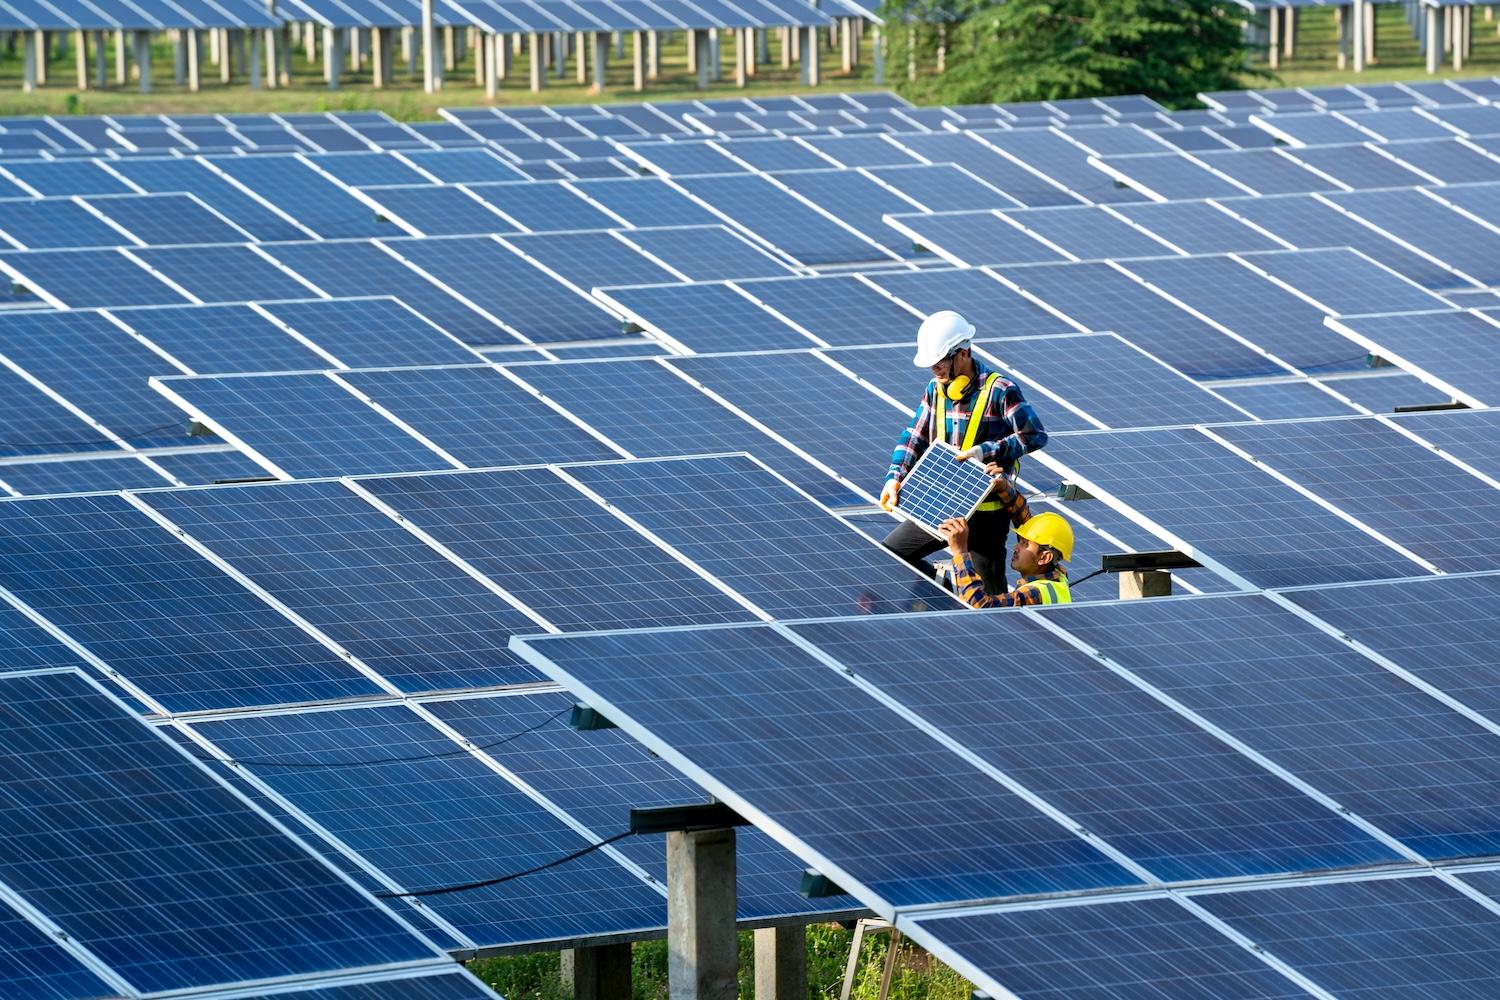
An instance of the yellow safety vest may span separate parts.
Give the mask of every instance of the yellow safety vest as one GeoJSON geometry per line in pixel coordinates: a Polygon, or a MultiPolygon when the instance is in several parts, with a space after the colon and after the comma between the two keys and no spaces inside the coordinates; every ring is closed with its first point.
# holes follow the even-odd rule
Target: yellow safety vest
{"type": "MultiPolygon", "coordinates": [[[[1000,378],[999,372],[990,372],[977,395],[961,439],[962,443],[952,442],[963,451],[975,446],[983,415],[987,410],[994,385],[1000,378]]],[[[933,440],[947,440],[947,397],[939,385],[934,392],[935,399],[933,440]]],[[[1000,500],[984,501],[977,506],[977,512],[1002,509],[1000,500]]]]}
{"type": "Polygon", "coordinates": [[[1066,578],[1055,580],[1040,579],[1028,581],[1017,588],[1028,587],[1033,588],[1040,596],[1042,605],[1071,603],[1071,597],[1069,588],[1066,578]]]}

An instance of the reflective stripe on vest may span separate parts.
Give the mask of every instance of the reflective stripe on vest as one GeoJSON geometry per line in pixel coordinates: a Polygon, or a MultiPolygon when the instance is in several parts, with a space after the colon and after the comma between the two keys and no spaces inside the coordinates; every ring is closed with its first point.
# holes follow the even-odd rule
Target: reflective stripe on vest
{"type": "Polygon", "coordinates": [[[1044,605],[1071,603],[1071,595],[1066,579],[1053,580],[1037,580],[1029,581],[1022,586],[1034,588],[1041,598],[1040,603],[1044,605]]]}
{"type": "MultiPolygon", "coordinates": [[[[991,372],[976,396],[975,401],[963,433],[960,450],[967,450],[975,445],[983,415],[987,410],[994,385],[1001,375],[997,372],[991,372]]],[[[934,430],[933,438],[947,441],[947,397],[940,387],[935,388],[934,430]]],[[[1001,509],[1003,504],[998,499],[979,503],[975,512],[1001,509]]]]}

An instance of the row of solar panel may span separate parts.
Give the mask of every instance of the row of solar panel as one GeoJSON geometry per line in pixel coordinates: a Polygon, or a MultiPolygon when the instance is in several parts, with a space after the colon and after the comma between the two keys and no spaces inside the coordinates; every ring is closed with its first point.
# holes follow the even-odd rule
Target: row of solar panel
{"type": "Polygon", "coordinates": [[[1494,858],[1498,841],[1487,798],[1500,726],[1491,695],[1497,639],[1483,617],[1500,581],[1492,574],[1263,595],[1091,605],[963,617],[962,627],[980,648],[1025,650],[1027,655],[932,662],[934,644],[950,639],[957,622],[931,615],[726,628],[521,638],[514,647],[713,794],[783,841],[993,995],[1084,997],[1334,995],[1395,988],[1420,996],[1493,992],[1495,968],[1474,956],[1500,953],[1499,884],[1488,871],[1432,878],[1427,862],[1494,858]],[[1458,627],[1468,638],[1429,657],[1426,635],[1458,627]],[[975,900],[1063,893],[1049,901],[973,908],[975,900]],[[1162,893],[1159,884],[1202,879],[1231,880],[1195,891],[1162,893]],[[1375,866],[1390,870],[1317,879],[1306,874],[1375,866]],[[940,904],[936,913],[901,911],[940,904]]]}
{"type": "Polygon", "coordinates": [[[284,20],[254,0],[209,0],[203,3],[192,3],[181,0],[0,0],[0,31],[33,31],[105,30],[156,31],[167,29],[263,29],[278,26],[284,20]]]}
{"type": "Polygon", "coordinates": [[[1500,79],[1493,77],[1379,83],[1364,83],[1303,88],[1257,89],[1200,93],[1198,98],[1212,109],[1230,114],[1276,112],[1299,112],[1377,107],[1429,106],[1474,101],[1490,101],[1500,97],[1500,79]]]}

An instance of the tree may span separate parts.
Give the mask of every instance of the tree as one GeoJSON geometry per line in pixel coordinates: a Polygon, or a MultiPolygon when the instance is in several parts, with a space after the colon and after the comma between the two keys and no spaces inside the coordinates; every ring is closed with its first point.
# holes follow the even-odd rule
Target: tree
{"type": "MultiPolygon", "coordinates": [[[[945,12],[946,72],[921,76],[904,87],[916,98],[954,104],[1029,101],[1142,92],[1173,107],[1191,103],[1197,92],[1236,88],[1247,73],[1241,10],[1218,0],[961,0],[945,12]]],[[[919,48],[931,52],[936,28],[924,23],[917,32],[892,30],[894,65],[903,67],[911,34],[917,35],[919,48]]],[[[885,11],[890,24],[925,22],[931,12],[901,0],[889,0],[885,11]]]]}

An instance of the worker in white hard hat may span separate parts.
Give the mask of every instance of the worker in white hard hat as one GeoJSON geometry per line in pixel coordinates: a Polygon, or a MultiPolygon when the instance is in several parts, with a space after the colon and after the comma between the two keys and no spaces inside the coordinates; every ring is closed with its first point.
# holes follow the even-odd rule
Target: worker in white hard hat
{"type": "MultiPolygon", "coordinates": [[[[933,376],[913,419],[895,447],[880,498],[881,506],[888,510],[897,507],[902,479],[934,440],[944,440],[958,449],[957,460],[981,462],[997,481],[1014,477],[1021,457],[1044,446],[1048,438],[1040,420],[1017,386],[973,356],[970,345],[976,328],[955,311],[942,311],[929,316],[919,327],[914,365],[929,369],[933,376]]],[[[1001,501],[993,495],[985,500],[968,522],[967,549],[987,589],[993,593],[1005,593],[1006,540],[1010,525],[1001,501]]],[[[944,543],[913,522],[904,520],[884,539],[887,547],[925,572],[925,558],[942,549],[944,543]]]]}
{"type": "Polygon", "coordinates": [[[969,525],[964,519],[952,518],[941,523],[938,528],[946,538],[953,563],[954,593],[969,606],[979,609],[1071,603],[1066,562],[1071,559],[1074,547],[1074,534],[1067,520],[1057,513],[1044,512],[1031,517],[1025,499],[1008,484],[1004,482],[1006,508],[1015,524],[1017,540],[1010,557],[1010,566],[1018,575],[1016,586],[1008,592],[987,591],[968,551],[969,525]]]}

